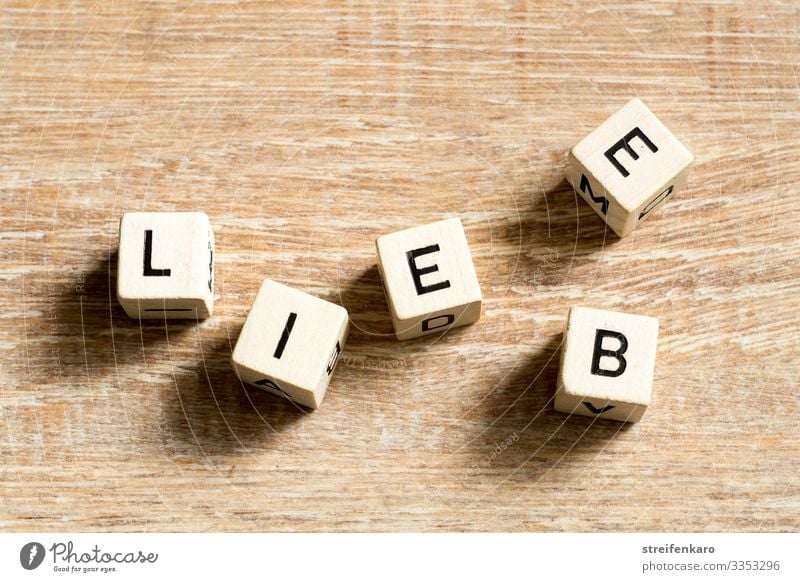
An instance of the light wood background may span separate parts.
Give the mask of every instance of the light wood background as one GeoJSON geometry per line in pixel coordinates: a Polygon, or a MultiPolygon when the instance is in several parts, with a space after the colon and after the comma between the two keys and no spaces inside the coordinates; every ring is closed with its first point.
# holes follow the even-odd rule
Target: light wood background
{"type": "Polygon", "coordinates": [[[5,530],[371,530],[797,530],[800,525],[800,403],[798,398],[800,299],[799,10],[797,2],[427,2],[106,2],[8,2],[2,6],[0,77],[0,527],[5,530]],[[604,233],[603,223],[563,182],[567,149],[632,96],[639,96],[697,157],[688,186],[624,241],[604,233]],[[311,414],[238,383],[227,360],[259,283],[267,276],[338,303],[352,316],[352,334],[322,409],[311,414]],[[128,319],[114,299],[118,219],[129,210],[202,210],[209,214],[217,236],[218,296],[214,318],[203,322],[139,322],[128,319]],[[639,426],[563,416],[551,409],[560,333],[571,304],[654,315],[661,323],[653,404],[639,426]],[[373,247],[377,235],[454,215],[464,221],[485,299],[481,321],[443,336],[403,343],[394,341],[373,247]]]}

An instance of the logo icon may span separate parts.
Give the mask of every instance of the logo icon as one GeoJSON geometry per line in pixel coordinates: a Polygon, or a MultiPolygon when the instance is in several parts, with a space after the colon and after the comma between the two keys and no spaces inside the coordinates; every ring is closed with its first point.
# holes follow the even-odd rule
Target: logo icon
{"type": "Polygon", "coordinates": [[[20,562],[23,568],[27,570],[33,570],[40,566],[45,557],[45,549],[43,545],[37,542],[29,542],[23,546],[20,552],[20,562]]]}

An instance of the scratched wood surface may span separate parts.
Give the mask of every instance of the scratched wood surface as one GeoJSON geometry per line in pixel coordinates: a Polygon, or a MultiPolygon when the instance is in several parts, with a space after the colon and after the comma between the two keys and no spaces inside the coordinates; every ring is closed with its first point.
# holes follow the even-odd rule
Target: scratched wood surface
{"type": "Polygon", "coordinates": [[[0,13],[0,258],[0,528],[7,530],[327,531],[466,530],[797,530],[800,526],[800,403],[798,399],[800,300],[799,10],[797,2],[425,2],[248,2],[6,2],[0,13]],[[639,95],[696,156],[690,184],[628,238],[617,240],[563,182],[567,149],[631,97],[639,95]],[[228,359],[259,282],[268,276],[347,307],[353,330],[322,409],[310,414],[236,381],[228,359]],[[639,426],[563,416],[551,409],[560,333],[571,304],[650,314],[661,321],[653,404],[639,426]],[[114,298],[118,219],[132,211],[204,210],[210,216],[217,238],[217,300],[214,317],[201,323],[128,320],[114,298]],[[377,235],[455,215],[465,224],[485,299],[481,321],[438,338],[395,342],[373,249],[377,235]]]}

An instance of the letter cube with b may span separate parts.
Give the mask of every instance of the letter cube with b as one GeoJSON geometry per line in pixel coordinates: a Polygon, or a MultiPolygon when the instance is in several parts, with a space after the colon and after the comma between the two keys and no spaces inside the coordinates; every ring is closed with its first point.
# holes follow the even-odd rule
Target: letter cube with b
{"type": "Polygon", "coordinates": [[[693,156],[639,99],[633,99],[572,148],[568,159],[567,179],[578,194],[583,197],[616,234],[622,237],[628,234],[668,197],[685,187],[693,156]]]}
{"type": "Polygon", "coordinates": [[[118,260],[117,297],[120,304],[130,317],[142,319],[155,318],[159,319],[206,318],[212,314],[214,298],[214,235],[207,215],[200,212],[132,212],[124,214],[120,222],[120,232],[118,260]]]}
{"type": "Polygon", "coordinates": [[[479,284],[461,220],[454,218],[408,229],[379,237],[376,241],[378,262],[397,339],[404,340],[472,323],[479,319],[482,299],[479,284]]]}
{"type": "Polygon", "coordinates": [[[555,398],[555,409],[560,412],[607,418],[620,421],[639,422],[650,402],[658,333],[658,321],[651,317],[573,306],[569,313],[563,344],[555,398]]]}
{"type": "Polygon", "coordinates": [[[237,376],[243,381],[312,409],[318,408],[324,397],[337,362],[343,350],[349,329],[348,312],[342,307],[265,278],[246,320],[233,352],[232,363],[237,376]]]}

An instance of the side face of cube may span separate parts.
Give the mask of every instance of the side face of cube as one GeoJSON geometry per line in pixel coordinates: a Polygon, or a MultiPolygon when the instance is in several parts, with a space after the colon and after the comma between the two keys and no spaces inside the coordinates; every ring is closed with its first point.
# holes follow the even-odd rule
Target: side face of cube
{"type": "Polygon", "coordinates": [[[214,291],[214,235],[207,214],[196,212],[133,212],[124,214],[121,220],[118,259],[117,296],[119,303],[130,317],[140,319],[186,319],[207,318],[213,313],[214,291]]]}
{"type": "Polygon", "coordinates": [[[378,261],[396,336],[401,341],[473,323],[480,318],[482,295],[463,226],[459,219],[449,219],[381,236],[376,241],[378,261]]]}
{"type": "Polygon", "coordinates": [[[349,330],[349,317],[344,308],[295,289],[267,279],[262,284],[240,334],[232,355],[232,363],[237,376],[244,382],[284,397],[300,405],[315,409],[322,403],[332,375],[344,348],[349,330]]]}
{"type": "Polygon", "coordinates": [[[568,160],[567,179],[574,189],[619,236],[626,236],[666,200],[685,187],[693,156],[683,145],[639,99],[633,99],[572,148],[568,160]]]}
{"type": "Polygon", "coordinates": [[[570,311],[564,336],[555,400],[555,410],[562,412],[629,422],[638,422],[650,404],[657,346],[658,321],[651,317],[574,306],[570,311]]]}

